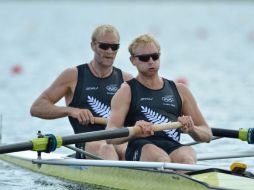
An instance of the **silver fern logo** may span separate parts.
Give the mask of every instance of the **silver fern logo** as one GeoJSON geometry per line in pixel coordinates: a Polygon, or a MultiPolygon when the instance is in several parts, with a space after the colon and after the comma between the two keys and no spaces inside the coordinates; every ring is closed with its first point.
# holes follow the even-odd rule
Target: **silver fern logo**
{"type": "MultiPolygon", "coordinates": [[[[154,124],[158,124],[165,123],[169,122],[169,119],[161,114],[158,113],[147,107],[141,106],[141,111],[148,120],[150,122],[154,124]]],[[[180,136],[177,130],[175,129],[167,129],[169,130],[164,130],[164,131],[168,136],[169,137],[175,140],[175,141],[179,141],[180,140],[180,136]]]]}
{"type": "Polygon", "coordinates": [[[95,113],[102,117],[107,118],[110,116],[110,107],[105,104],[104,104],[95,98],[90,96],[88,96],[87,99],[87,101],[90,106],[95,113]]]}

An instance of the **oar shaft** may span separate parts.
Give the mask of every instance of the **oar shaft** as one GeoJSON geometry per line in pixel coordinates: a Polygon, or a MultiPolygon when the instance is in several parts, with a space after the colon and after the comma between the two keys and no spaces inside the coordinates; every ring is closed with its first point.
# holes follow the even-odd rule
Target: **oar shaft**
{"type": "Polygon", "coordinates": [[[212,128],[213,135],[215,136],[222,137],[235,138],[239,139],[243,141],[247,141],[250,144],[254,144],[254,128],[251,128],[247,129],[241,128],[238,130],[222,129],[216,128],[212,128]]]}
{"type": "Polygon", "coordinates": [[[224,129],[216,128],[212,128],[213,136],[222,137],[235,138],[239,138],[239,130],[234,130],[224,129]]]}
{"type": "MultiPolygon", "coordinates": [[[[68,136],[60,137],[61,136],[56,137],[57,141],[57,148],[63,145],[76,144],[74,143],[88,142],[108,139],[126,137],[130,135],[137,134],[141,134],[141,129],[138,125],[133,127],[124,127],[120,129],[110,130],[104,130],[92,132],[82,133],[68,136]]],[[[6,145],[0,145],[0,154],[5,153],[15,152],[27,150],[42,151],[46,151],[48,143],[48,137],[43,138],[38,138],[31,141],[12,144],[6,145]]],[[[246,130],[247,129],[234,130],[224,129],[212,128],[213,135],[216,136],[221,137],[238,138],[244,141],[248,141],[248,143],[254,143],[254,129],[250,129],[246,130]]],[[[153,131],[160,131],[175,128],[179,128],[183,126],[180,122],[168,122],[170,123],[157,124],[153,126],[153,131]]],[[[95,123],[100,124],[106,124],[108,119],[101,118],[95,118],[95,123]]]]}
{"type": "MultiPolygon", "coordinates": [[[[245,129],[242,128],[238,130],[225,129],[217,128],[211,128],[213,133],[213,136],[220,137],[235,138],[239,139],[243,141],[247,141],[250,144],[254,144],[254,130],[253,128],[245,129]]],[[[160,131],[169,129],[174,128],[178,128],[182,127],[181,123],[179,122],[170,122],[168,123],[161,124],[155,125],[153,126],[153,130],[156,131],[160,131]]],[[[100,124],[106,125],[107,123],[107,118],[95,117],[95,123],[100,124]]],[[[131,135],[135,133],[137,134],[141,132],[140,130],[142,130],[139,128],[129,128],[130,132],[131,135]]]]}
{"type": "Polygon", "coordinates": [[[103,160],[101,157],[91,154],[88,152],[75,147],[70,145],[65,145],[65,147],[75,151],[79,153],[83,154],[87,157],[88,157],[98,160],[103,160]]]}
{"type": "MultiPolygon", "coordinates": [[[[84,142],[88,142],[107,139],[125,137],[129,135],[129,129],[127,128],[120,128],[122,129],[112,130],[104,130],[92,132],[83,133],[67,136],[61,137],[57,137],[57,143],[58,143],[57,147],[59,147],[62,145],[66,145],[84,142]]],[[[43,137],[45,138],[38,138],[34,139],[31,141],[12,144],[6,145],[0,145],[0,154],[28,150],[41,151],[45,151],[48,143],[48,141],[47,137],[43,137]]]]}
{"type": "MultiPolygon", "coordinates": [[[[113,130],[105,130],[90,132],[77,134],[68,136],[60,137],[58,136],[56,137],[57,141],[57,147],[59,147],[63,145],[76,144],[74,143],[88,142],[102,140],[116,138],[126,137],[135,133],[135,134],[140,133],[140,127],[122,127],[124,128],[113,130]]],[[[45,151],[47,147],[48,141],[48,137],[43,137],[45,138],[40,138],[34,139],[31,141],[7,145],[0,145],[0,154],[5,153],[15,152],[27,150],[41,151],[45,151]]],[[[172,128],[177,128],[182,126],[179,122],[171,122],[169,123],[159,124],[153,126],[154,131],[159,131],[172,128]]]]}
{"type": "Polygon", "coordinates": [[[33,143],[30,141],[26,142],[18,143],[13,144],[1,145],[0,146],[0,154],[3,153],[17,152],[19,151],[32,150],[33,148],[33,143]]]}
{"type": "Polygon", "coordinates": [[[103,130],[92,132],[82,133],[68,136],[62,137],[63,143],[61,144],[66,145],[73,144],[83,142],[88,142],[102,140],[108,139],[115,138],[125,137],[129,135],[129,131],[128,128],[120,128],[122,129],[112,130],[103,130]]]}

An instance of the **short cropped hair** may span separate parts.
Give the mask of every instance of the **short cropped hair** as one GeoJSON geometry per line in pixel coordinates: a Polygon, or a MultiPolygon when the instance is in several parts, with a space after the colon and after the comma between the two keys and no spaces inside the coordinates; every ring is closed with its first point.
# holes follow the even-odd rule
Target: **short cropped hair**
{"type": "Polygon", "coordinates": [[[154,43],[157,48],[158,48],[158,49],[160,53],[160,46],[157,40],[150,34],[145,34],[141,35],[137,37],[133,40],[129,46],[129,48],[128,48],[131,55],[134,55],[134,52],[139,45],[142,44],[146,45],[147,44],[154,43]]]}
{"type": "Polygon", "coordinates": [[[97,41],[98,38],[103,35],[107,33],[113,33],[117,36],[119,41],[120,41],[120,36],[118,31],[114,26],[110,25],[101,25],[97,27],[96,27],[92,34],[91,41],[92,39],[92,43],[93,42],[97,41]]]}

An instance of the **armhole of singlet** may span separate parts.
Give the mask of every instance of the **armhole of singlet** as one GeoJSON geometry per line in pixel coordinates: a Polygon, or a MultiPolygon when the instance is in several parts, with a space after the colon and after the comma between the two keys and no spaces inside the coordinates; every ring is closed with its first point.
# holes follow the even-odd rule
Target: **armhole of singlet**
{"type": "Polygon", "coordinates": [[[177,103],[181,106],[178,107],[180,108],[179,113],[180,114],[182,114],[182,100],[177,88],[175,83],[173,81],[169,80],[168,81],[171,86],[172,86],[174,95],[175,95],[177,103]]]}
{"type": "Polygon", "coordinates": [[[116,71],[120,77],[121,81],[119,81],[121,85],[123,82],[124,82],[122,70],[118,69],[120,68],[113,67],[114,71],[116,71]]]}
{"type": "Polygon", "coordinates": [[[134,100],[135,102],[135,98],[137,94],[136,93],[135,83],[136,83],[135,79],[131,79],[131,80],[125,82],[130,86],[131,92],[131,101],[129,109],[129,113],[132,114],[133,110],[136,110],[135,104],[134,100]]]}
{"type": "Polygon", "coordinates": [[[84,81],[83,82],[84,76],[81,75],[85,72],[84,71],[86,66],[86,64],[82,64],[84,65],[79,65],[77,66],[78,72],[77,83],[75,89],[73,98],[70,104],[68,105],[71,106],[77,106],[77,101],[78,103],[81,95],[82,89],[82,88],[84,81]]]}

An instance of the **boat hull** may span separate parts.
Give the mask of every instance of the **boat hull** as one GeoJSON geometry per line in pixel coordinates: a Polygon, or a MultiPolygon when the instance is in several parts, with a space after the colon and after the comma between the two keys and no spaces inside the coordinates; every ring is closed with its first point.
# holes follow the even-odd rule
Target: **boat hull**
{"type": "MultiPolygon", "coordinates": [[[[27,169],[44,174],[80,183],[85,183],[119,189],[127,189],[138,190],[142,189],[151,190],[158,189],[162,190],[166,189],[175,190],[197,190],[220,189],[234,189],[249,190],[254,186],[254,180],[237,176],[233,176],[229,174],[223,177],[219,176],[220,172],[216,172],[208,178],[211,172],[200,172],[191,176],[170,171],[163,171],[147,169],[135,169],[115,167],[82,166],[78,166],[70,165],[66,166],[58,165],[50,165],[44,164],[40,165],[31,163],[33,159],[37,159],[37,152],[25,151],[24,152],[10,153],[11,154],[0,155],[0,159],[1,159],[27,169]],[[236,178],[238,180],[238,184],[240,184],[244,181],[245,184],[236,186],[232,185],[232,182],[236,182],[236,178]],[[216,179],[220,177],[220,180],[216,179]],[[210,179],[210,181],[205,179],[210,179]]],[[[43,159],[55,159],[66,160],[67,158],[57,154],[48,154],[42,153],[43,159]]]]}
{"type": "MultiPolygon", "coordinates": [[[[221,189],[227,189],[227,188],[211,186],[204,182],[193,178],[187,175],[181,174],[172,171],[164,172],[166,171],[151,170],[131,169],[127,168],[111,167],[82,166],[69,166],[47,165],[41,164],[43,165],[32,164],[32,160],[37,158],[36,152],[28,151],[23,152],[0,155],[0,159],[1,159],[19,166],[36,172],[69,180],[80,183],[86,183],[113,188],[122,189],[127,189],[138,190],[142,189],[151,190],[158,189],[162,190],[166,189],[175,190],[198,190],[221,189]]],[[[50,154],[43,154],[43,159],[63,159],[62,155],[50,154]]]]}

